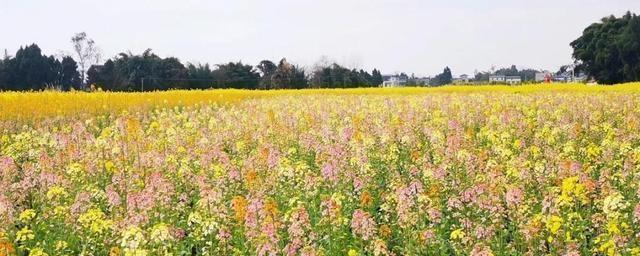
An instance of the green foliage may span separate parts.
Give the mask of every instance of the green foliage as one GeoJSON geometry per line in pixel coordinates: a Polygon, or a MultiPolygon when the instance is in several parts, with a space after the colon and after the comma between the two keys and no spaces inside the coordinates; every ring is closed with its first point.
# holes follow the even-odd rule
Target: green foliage
{"type": "Polygon", "coordinates": [[[7,85],[6,83],[7,83],[6,79],[8,74],[7,75],[6,68],[6,63],[8,63],[8,56],[6,56],[2,59],[0,59],[0,90],[4,90],[5,89],[7,85]]]}
{"type": "Polygon", "coordinates": [[[271,81],[272,81],[274,88],[281,89],[301,89],[307,87],[307,81],[305,73],[300,67],[293,65],[288,62],[283,58],[279,63],[274,73],[273,73],[271,81]]]}
{"type": "Polygon", "coordinates": [[[379,71],[374,69],[375,73],[373,75],[363,70],[358,71],[355,69],[350,70],[335,63],[328,66],[322,66],[315,69],[312,75],[311,81],[311,87],[320,88],[344,88],[367,87],[377,86],[382,84],[382,76],[379,71]]]}
{"type": "Polygon", "coordinates": [[[115,71],[115,64],[112,60],[108,60],[102,65],[94,65],[89,68],[87,72],[87,79],[88,84],[97,85],[104,87],[108,86],[113,87],[117,80],[117,74],[115,71]]]}
{"type": "Polygon", "coordinates": [[[212,73],[216,80],[216,88],[226,88],[249,89],[257,89],[260,79],[260,74],[250,65],[246,65],[241,62],[233,63],[235,62],[230,62],[226,64],[222,64],[218,65],[218,69],[214,70],[212,73]]]}
{"type": "Polygon", "coordinates": [[[115,91],[143,91],[166,90],[172,88],[185,88],[187,84],[188,70],[180,62],[176,57],[162,58],[151,52],[151,49],[148,49],[140,55],[134,55],[130,53],[121,53],[112,60],[108,60],[104,65],[98,66],[92,66],[88,71],[89,83],[97,85],[106,90],[115,91]]]}
{"type": "MultiPolygon", "coordinates": [[[[232,62],[217,65],[213,68],[207,64],[189,64],[185,67],[179,59],[171,57],[165,58],[160,57],[148,49],[141,54],[121,53],[100,65],[93,65],[87,69],[87,83],[109,91],[150,91],[174,89],[198,89],[221,88],[254,89],[300,89],[312,87],[337,88],[345,88],[377,86],[382,83],[382,76],[380,71],[375,68],[371,74],[364,70],[348,69],[336,64],[321,68],[312,73],[310,80],[303,67],[289,63],[284,57],[277,65],[273,61],[265,60],[254,66],[238,62],[232,62]]],[[[65,90],[82,88],[81,67],[72,57],[64,57],[61,62],[53,57],[44,56],[35,44],[18,51],[15,58],[7,58],[0,60],[0,90],[39,90],[51,87],[56,87],[65,90]]]]}
{"type": "Polygon", "coordinates": [[[274,88],[273,77],[279,67],[276,64],[269,60],[263,60],[257,65],[257,69],[260,71],[261,75],[259,86],[260,89],[270,89],[274,88]]]}
{"type": "Polygon", "coordinates": [[[443,73],[436,75],[431,81],[431,85],[438,86],[444,85],[451,84],[453,79],[451,71],[449,67],[447,65],[443,71],[443,73]]]}
{"type": "Polygon", "coordinates": [[[198,64],[196,65],[191,63],[187,65],[188,73],[188,88],[195,89],[205,89],[214,87],[214,82],[215,78],[213,72],[208,64],[198,64]]]}
{"type": "Polygon", "coordinates": [[[371,77],[371,84],[374,86],[378,86],[382,84],[383,83],[383,79],[382,75],[380,71],[376,69],[373,69],[371,77]]]}
{"type": "Polygon", "coordinates": [[[35,43],[26,47],[21,47],[13,58],[6,56],[0,63],[0,90],[40,90],[59,87],[65,90],[78,86],[80,78],[77,70],[77,65],[73,59],[69,57],[64,57],[61,62],[52,56],[43,55],[40,48],[35,43]]]}
{"type": "Polygon", "coordinates": [[[60,85],[63,90],[69,90],[72,88],[78,88],[81,84],[81,76],[78,70],[78,66],[76,62],[71,57],[67,56],[62,59],[60,66],[58,85],[60,85]]]}
{"type": "Polygon", "coordinates": [[[628,12],[623,16],[619,18],[612,16],[603,18],[600,23],[595,23],[586,28],[583,32],[582,36],[574,41],[570,45],[574,48],[573,56],[579,64],[577,69],[586,72],[589,76],[595,78],[599,83],[610,84],[640,80],[640,18],[635,14],[628,12]]]}

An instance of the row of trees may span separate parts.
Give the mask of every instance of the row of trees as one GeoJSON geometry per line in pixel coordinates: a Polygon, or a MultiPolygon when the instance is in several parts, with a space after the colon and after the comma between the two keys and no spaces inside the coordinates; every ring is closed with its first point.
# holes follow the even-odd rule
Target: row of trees
{"type": "Polygon", "coordinates": [[[175,88],[180,89],[234,88],[243,89],[291,89],[314,88],[344,88],[377,86],[382,83],[382,74],[375,68],[371,74],[363,70],[347,69],[335,63],[327,66],[316,67],[311,74],[307,74],[304,69],[299,66],[291,64],[284,58],[277,63],[269,60],[262,60],[256,67],[239,62],[232,62],[211,66],[207,64],[194,64],[190,63],[185,66],[176,58],[162,58],[155,54],[150,49],[137,56],[131,53],[121,53],[117,57],[108,60],[102,65],[93,65],[87,72],[89,83],[111,91],[143,91],[163,90],[175,88]]]}
{"type": "MultiPolygon", "coordinates": [[[[300,66],[294,65],[283,59],[276,63],[269,60],[261,61],[256,67],[238,62],[232,62],[211,66],[207,64],[182,64],[179,59],[171,57],[162,58],[147,49],[143,54],[122,53],[100,65],[91,65],[86,72],[86,84],[97,86],[105,90],[116,91],[145,91],[179,89],[235,88],[244,89],[291,89],[314,88],[344,88],[377,86],[383,82],[381,72],[375,69],[370,73],[363,70],[348,69],[337,64],[315,67],[309,75],[300,66]]],[[[6,55],[0,62],[0,90],[32,90],[55,89],[65,90],[83,88],[83,69],[70,55],[59,58],[43,55],[41,49],[34,44],[18,50],[14,58],[6,55]]]]}
{"type": "Polygon", "coordinates": [[[68,55],[60,59],[50,56],[43,55],[40,48],[37,45],[33,44],[26,47],[21,47],[17,52],[15,57],[9,57],[6,51],[4,57],[0,62],[0,90],[13,90],[17,91],[24,90],[40,90],[48,88],[55,88],[64,90],[68,90],[73,87],[76,88],[81,85],[81,78],[76,61],[68,55]]]}
{"type": "Polygon", "coordinates": [[[221,88],[257,89],[345,88],[379,86],[383,81],[381,72],[375,68],[371,73],[363,70],[348,69],[335,63],[317,65],[308,73],[301,67],[290,63],[284,58],[277,63],[265,59],[255,66],[245,64],[241,62],[232,62],[211,66],[207,64],[184,64],[178,59],[173,57],[163,58],[155,54],[149,49],[140,54],[121,53],[100,65],[100,52],[93,41],[84,33],[77,33],[71,40],[77,62],[70,56],[57,57],[44,55],[36,43],[19,49],[13,58],[5,52],[4,58],[0,60],[0,90],[16,90],[14,91],[53,89],[67,90],[73,89],[86,89],[88,85],[96,86],[108,91],[148,91],[174,89],[198,89],[221,88]]]}

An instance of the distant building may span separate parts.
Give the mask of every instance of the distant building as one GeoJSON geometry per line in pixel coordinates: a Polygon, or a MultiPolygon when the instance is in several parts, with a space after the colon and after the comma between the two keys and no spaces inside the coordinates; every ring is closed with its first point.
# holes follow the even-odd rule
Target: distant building
{"type": "Polygon", "coordinates": [[[489,76],[489,82],[492,83],[505,83],[506,81],[506,76],[502,75],[493,75],[489,76]]]}
{"type": "Polygon", "coordinates": [[[535,75],[535,81],[538,82],[542,82],[546,81],[552,77],[552,74],[548,71],[544,71],[540,72],[536,72],[535,75]]]}
{"type": "Polygon", "coordinates": [[[522,78],[519,76],[506,76],[505,78],[505,82],[508,84],[521,84],[522,82],[522,78]]]}
{"type": "Polygon", "coordinates": [[[564,82],[562,83],[570,82],[572,79],[573,78],[569,75],[561,74],[553,77],[553,81],[556,82],[564,82]]]}
{"type": "Polygon", "coordinates": [[[466,84],[470,83],[471,80],[469,76],[465,74],[462,75],[461,74],[458,78],[454,78],[452,82],[454,83],[452,84],[466,84]]]}
{"type": "Polygon", "coordinates": [[[587,75],[581,72],[576,74],[575,72],[571,70],[560,74],[553,76],[553,81],[558,82],[585,82],[587,79],[587,75]]]}
{"type": "Polygon", "coordinates": [[[519,76],[511,76],[497,75],[493,75],[489,77],[489,82],[492,83],[511,84],[518,84],[522,83],[522,78],[519,76]]]}
{"type": "Polygon", "coordinates": [[[406,78],[402,76],[398,75],[387,75],[383,76],[383,82],[382,87],[404,87],[407,83],[408,82],[406,78]]]}

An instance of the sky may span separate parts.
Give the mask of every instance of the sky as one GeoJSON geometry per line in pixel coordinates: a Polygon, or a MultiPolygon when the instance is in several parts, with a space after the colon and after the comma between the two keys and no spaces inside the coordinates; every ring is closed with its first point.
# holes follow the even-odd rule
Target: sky
{"type": "Polygon", "coordinates": [[[254,65],[265,59],[276,61],[284,57],[292,63],[310,68],[321,60],[330,60],[351,68],[380,69],[385,75],[400,72],[422,76],[436,75],[448,65],[455,76],[513,65],[523,68],[557,70],[559,66],[572,63],[570,42],[578,38],[587,26],[609,15],[621,16],[628,10],[640,14],[640,0],[439,0],[225,0],[108,0],[0,0],[0,49],[7,49],[11,55],[21,46],[36,42],[47,55],[72,54],[71,38],[75,33],[84,31],[97,43],[105,57],[112,57],[121,52],[141,53],[148,48],[162,57],[178,57],[182,62],[219,64],[235,60],[254,65]]]}

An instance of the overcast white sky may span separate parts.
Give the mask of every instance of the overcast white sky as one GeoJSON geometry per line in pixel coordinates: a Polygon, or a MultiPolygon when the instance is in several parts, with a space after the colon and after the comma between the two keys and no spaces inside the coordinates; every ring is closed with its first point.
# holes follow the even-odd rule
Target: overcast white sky
{"type": "Polygon", "coordinates": [[[628,10],[640,13],[640,0],[441,0],[264,0],[179,0],[107,0],[0,0],[0,49],[7,49],[13,54],[20,46],[36,42],[48,55],[71,51],[70,37],[76,32],[85,31],[94,39],[107,57],[129,50],[137,54],[150,47],[161,56],[175,56],[186,62],[219,63],[241,60],[246,63],[255,64],[264,59],[278,60],[283,57],[294,63],[310,67],[323,55],[346,66],[370,69],[377,67],[385,73],[404,72],[420,75],[432,75],[441,71],[445,65],[451,66],[454,75],[510,65],[555,70],[561,65],[571,63],[570,42],[580,36],[585,27],[605,16],[613,14],[619,16],[628,10]]]}

